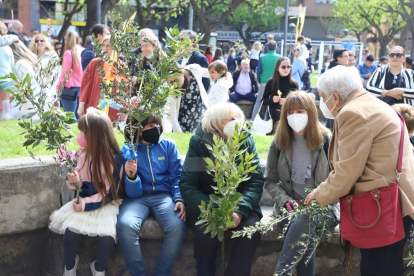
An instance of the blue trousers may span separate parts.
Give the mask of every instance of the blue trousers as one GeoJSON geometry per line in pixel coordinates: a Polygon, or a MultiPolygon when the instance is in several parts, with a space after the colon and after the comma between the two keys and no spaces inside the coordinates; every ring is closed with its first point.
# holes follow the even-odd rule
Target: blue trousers
{"type": "MultiPolygon", "coordinates": [[[[293,275],[294,271],[297,270],[297,276],[311,276],[315,275],[316,263],[316,254],[314,253],[310,256],[314,249],[314,243],[313,238],[315,237],[317,228],[315,222],[309,222],[308,217],[306,216],[300,216],[292,219],[292,221],[285,236],[284,244],[281,253],[279,261],[276,267],[275,274],[280,276],[293,275]],[[296,258],[301,255],[297,252],[304,247],[296,245],[292,247],[292,244],[300,240],[306,242],[302,236],[303,233],[310,234],[310,240],[305,253],[296,265],[292,266],[291,263],[296,262],[296,258]],[[309,263],[305,264],[309,257],[310,257],[309,263]],[[280,272],[286,270],[282,273],[280,272]]],[[[334,229],[336,223],[333,219],[330,227],[334,229]]]]}
{"type": "Polygon", "coordinates": [[[79,108],[79,103],[80,87],[72,87],[77,89],[77,95],[76,99],[72,101],[68,100],[61,99],[61,101],[63,108],[65,112],[71,111],[75,115],[75,119],[79,119],[81,117],[77,114],[78,106],[79,108]]]}
{"type": "MultiPolygon", "coordinates": [[[[245,100],[253,102],[252,109],[253,109],[254,106],[256,101],[256,97],[255,93],[252,92],[245,95],[242,95],[236,92],[228,96],[230,97],[230,101],[236,104],[237,104],[237,102],[241,100],[245,100]]],[[[252,114],[252,110],[250,112],[250,118],[252,114]]]]}
{"type": "Polygon", "coordinates": [[[161,254],[155,267],[155,276],[164,276],[171,275],[176,260],[185,238],[186,228],[185,222],[178,217],[179,211],[174,211],[175,204],[170,193],[149,192],[145,192],[140,198],[134,199],[127,197],[123,199],[118,217],[117,228],[117,233],[120,246],[126,261],[127,267],[132,276],[146,276],[146,267],[143,262],[139,241],[139,234],[141,226],[150,213],[154,215],[164,232],[164,242],[161,250],[161,254]]]}

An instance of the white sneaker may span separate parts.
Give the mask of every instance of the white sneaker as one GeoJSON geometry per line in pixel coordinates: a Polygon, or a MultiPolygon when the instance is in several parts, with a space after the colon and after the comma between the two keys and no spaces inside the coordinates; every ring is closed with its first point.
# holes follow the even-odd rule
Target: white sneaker
{"type": "Polygon", "coordinates": [[[100,272],[96,271],[95,266],[96,260],[94,261],[90,264],[90,266],[92,273],[93,276],[105,276],[105,271],[100,272]]]}
{"type": "Polygon", "coordinates": [[[75,260],[75,264],[74,268],[70,270],[66,270],[66,265],[65,268],[63,276],[76,276],[76,271],[79,261],[79,257],[80,256],[76,255],[75,260]]]}

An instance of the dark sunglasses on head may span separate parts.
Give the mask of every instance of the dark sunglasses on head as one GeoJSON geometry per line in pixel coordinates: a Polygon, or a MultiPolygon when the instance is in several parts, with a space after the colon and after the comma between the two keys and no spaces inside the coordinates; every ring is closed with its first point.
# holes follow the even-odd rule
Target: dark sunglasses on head
{"type": "Polygon", "coordinates": [[[395,57],[400,58],[405,54],[401,53],[389,53],[389,57],[394,58],[395,57]]]}
{"type": "Polygon", "coordinates": [[[44,40],[36,40],[35,43],[44,42],[44,40]]]}
{"type": "Polygon", "coordinates": [[[290,69],[293,67],[291,65],[287,65],[286,67],[286,65],[283,65],[279,67],[284,70],[286,69],[290,69]]]}

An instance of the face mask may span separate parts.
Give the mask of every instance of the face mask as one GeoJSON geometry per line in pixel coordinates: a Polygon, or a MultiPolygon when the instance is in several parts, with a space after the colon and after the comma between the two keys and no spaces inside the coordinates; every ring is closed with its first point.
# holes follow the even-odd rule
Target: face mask
{"type": "MultiPolygon", "coordinates": [[[[335,118],[331,111],[331,110],[329,110],[326,104],[323,100],[324,99],[321,99],[320,104],[320,108],[322,112],[325,117],[325,118],[329,119],[333,119],[335,118]]],[[[332,95],[328,98],[327,103],[329,100],[332,96],[332,95]]],[[[335,109],[336,105],[335,103],[335,105],[332,110],[334,109],[335,109]]]]}
{"type": "Polygon", "coordinates": [[[154,144],[158,144],[159,139],[161,134],[160,133],[160,127],[156,127],[149,129],[142,132],[142,139],[146,141],[147,142],[154,144]]]}
{"type": "Polygon", "coordinates": [[[87,144],[87,142],[82,132],[79,132],[77,136],[77,141],[78,145],[82,148],[86,148],[87,144]]]}
{"type": "Polygon", "coordinates": [[[149,56],[145,55],[144,55],[147,59],[151,59],[153,57],[154,53],[152,52],[149,56]]]}
{"type": "Polygon", "coordinates": [[[234,134],[235,128],[236,130],[236,125],[239,124],[239,128],[241,126],[240,121],[239,119],[235,118],[227,123],[224,127],[223,132],[228,138],[232,138],[234,134]]]}
{"type": "Polygon", "coordinates": [[[308,121],[308,115],[304,114],[292,114],[287,117],[287,120],[290,127],[297,133],[301,132],[302,131],[307,127],[308,121]]]}

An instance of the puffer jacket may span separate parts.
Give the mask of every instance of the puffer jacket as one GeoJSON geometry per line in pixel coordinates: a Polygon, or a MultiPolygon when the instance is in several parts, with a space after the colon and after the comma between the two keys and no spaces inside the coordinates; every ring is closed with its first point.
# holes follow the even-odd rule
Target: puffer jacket
{"type": "MultiPolygon", "coordinates": [[[[186,157],[180,182],[180,188],[183,198],[187,205],[187,215],[194,214],[200,215],[199,205],[203,201],[209,204],[209,195],[214,193],[212,186],[217,186],[211,175],[207,173],[206,164],[203,158],[209,157],[214,160],[211,152],[207,149],[206,144],[213,145],[213,134],[203,132],[199,123],[195,134],[191,138],[188,151],[186,157]]],[[[247,217],[254,211],[261,219],[262,215],[259,203],[263,190],[264,178],[259,164],[256,173],[251,174],[250,180],[240,183],[237,189],[243,196],[239,204],[239,208],[237,212],[247,217]]],[[[251,135],[243,146],[242,144],[241,149],[247,149],[248,153],[255,153],[253,161],[260,162],[252,135],[251,135]]]]}
{"type": "MultiPolygon", "coordinates": [[[[285,151],[277,148],[274,140],[273,140],[270,147],[268,155],[264,177],[265,179],[265,189],[268,191],[275,202],[273,211],[276,216],[280,213],[280,208],[284,206],[289,200],[293,200],[293,189],[291,181],[292,161],[292,151],[285,151]]],[[[315,181],[315,185],[317,186],[326,180],[329,174],[329,164],[324,148],[324,144],[321,144],[319,148],[311,150],[312,166],[312,174],[315,181]]],[[[338,201],[329,206],[334,215],[339,219],[339,206],[338,201]]],[[[326,137],[325,139],[329,138],[330,141],[330,137],[326,137]]]]}

